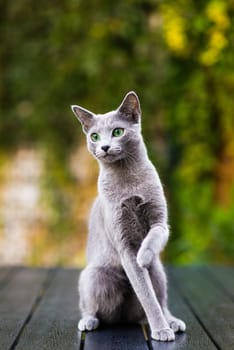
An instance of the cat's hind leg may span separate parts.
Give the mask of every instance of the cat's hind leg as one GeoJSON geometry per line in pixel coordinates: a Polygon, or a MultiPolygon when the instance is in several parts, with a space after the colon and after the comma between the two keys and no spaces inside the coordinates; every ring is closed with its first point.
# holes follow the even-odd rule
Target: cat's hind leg
{"type": "Polygon", "coordinates": [[[118,321],[121,315],[121,307],[124,299],[124,295],[129,285],[126,277],[122,269],[117,267],[97,266],[88,265],[82,272],[80,278],[79,283],[80,305],[80,309],[82,314],[82,318],[79,322],[78,327],[81,331],[88,330],[88,331],[96,329],[99,325],[99,321],[110,324],[118,321]]]}
{"type": "Polygon", "coordinates": [[[139,323],[145,320],[145,313],[142,306],[139,301],[139,300],[136,295],[132,288],[131,287],[131,292],[127,295],[123,303],[122,308],[122,314],[121,321],[129,323],[139,323]]]}
{"type": "Polygon", "coordinates": [[[175,332],[182,331],[183,333],[186,329],[186,324],[181,320],[172,315],[168,308],[167,301],[167,278],[161,262],[159,258],[155,258],[152,263],[149,271],[150,273],[151,280],[156,294],[160,304],[165,317],[171,329],[175,332]]]}

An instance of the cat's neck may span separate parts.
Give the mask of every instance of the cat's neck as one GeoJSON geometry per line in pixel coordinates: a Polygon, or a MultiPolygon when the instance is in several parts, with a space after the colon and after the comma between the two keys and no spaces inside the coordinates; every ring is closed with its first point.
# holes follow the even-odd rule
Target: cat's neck
{"type": "Polygon", "coordinates": [[[150,163],[144,143],[142,139],[141,141],[136,149],[134,150],[134,154],[131,154],[125,158],[124,158],[112,163],[109,163],[99,162],[100,171],[100,175],[104,175],[107,173],[110,175],[117,177],[119,176],[123,177],[123,174],[128,174],[129,177],[130,173],[135,174],[140,171],[138,170],[143,167],[145,168],[149,163],[150,163]]]}

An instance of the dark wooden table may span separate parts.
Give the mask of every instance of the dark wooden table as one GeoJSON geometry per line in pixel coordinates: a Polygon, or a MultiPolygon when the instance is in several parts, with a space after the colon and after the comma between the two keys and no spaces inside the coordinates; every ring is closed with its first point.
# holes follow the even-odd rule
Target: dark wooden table
{"type": "Polygon", "coordinates": [[[79,271],[75,269],[42,269],[20,268],[0,268],[0,350],[40,350],[44,349],[69,350],[75,349],[84,350],[148,350],[174,350],[181,349],[192,350],[234,349],[234,269],[221,267],[202,267],[168,268],[169,282],[169,297],[171,310],[185,321],[187,325],[187,332],[183,334],[176,334],[176,342],[164,343],[151,340],[147,328],[139,325],[119,326],[108,328],[103,328],[94,332],[83,334],[77,331],[77,324],[79,317],[77,302],[77,280],[79,271]]]}

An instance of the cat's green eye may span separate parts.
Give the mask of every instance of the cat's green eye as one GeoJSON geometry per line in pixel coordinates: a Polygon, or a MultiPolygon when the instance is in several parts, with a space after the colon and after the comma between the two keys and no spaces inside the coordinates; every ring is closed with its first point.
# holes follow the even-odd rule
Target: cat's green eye
{"type": "Polygon", "coordinates": [[[91,140],[94,142],[96,142],[100,140],[100,135],[97,133],[92,133],[91,136],[91,140]]]}
{"type": "Polygon", "coordinates": [[[115,128],[112,133],[112,136],[117,137],[119,137],[123,135],[124,131],[124,129],[122,128],[115,128]]]}

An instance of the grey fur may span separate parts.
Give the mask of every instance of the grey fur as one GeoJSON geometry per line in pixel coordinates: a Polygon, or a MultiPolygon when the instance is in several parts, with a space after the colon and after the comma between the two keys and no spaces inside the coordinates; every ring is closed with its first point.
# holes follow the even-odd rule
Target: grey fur
{"type": "Polygon", "coordinates": [[[170,341],[175,339],[174,332],[186,330],[184,322],[172,316],[167,306],[167,279],[160,260],[160,253],[166,245],[169,235],[166,201],[158,174],[148,157],[141,133],[141,114],[140,105],[137,95],[133,92],[129,92],[117,110],[101,115],[97,115],[78,106],[72,106],[72,110],[80,121],[86,134],[88,149],[97,160],[100,167],[100,172],[98,180],[98,194],[91,211],[89,223],[89,232],[87,250],[87,267],[82,271],[79,282],[80,306],[82,317],[78,326],[80,330],[92,330],[98,327],[100,321],[109,324],[121,321],[139,322],[146,316],[150,326],[153,338],[162,341],[170,341]],[[112,133],[114,128],[124,128],[124,134],[119,137],[113,137],[112,133]],[[90,137],[92,133],[99,133],[101,139],[94,143],[90,137]],[[102,146],[110,146],[107,152],[103,151],[102,146]]]}

